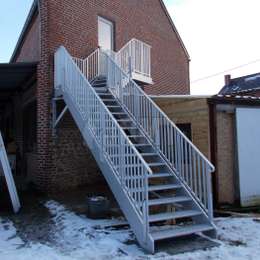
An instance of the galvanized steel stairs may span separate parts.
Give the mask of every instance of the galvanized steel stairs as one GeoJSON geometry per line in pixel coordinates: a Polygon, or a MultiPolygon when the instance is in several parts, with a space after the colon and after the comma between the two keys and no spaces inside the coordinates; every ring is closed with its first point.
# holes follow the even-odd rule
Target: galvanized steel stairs
{"type": "Polygon", "coordinates": [[[215,235],[215,227],[196,197],[169,164],[158,149],[149,139],[146,133],[137,123],[135,119],[125,108],[117,97],[107,87],[107,78],[100,76],[96,77],[89,83],[68,53],[65,48],[60,47],[55,56],[55,84],[56,96],[62,96],[75,121],[94,156],[111,189],[114,194],[140,245],[148,251],[154,254],[156,241],[171,238],[188,235],[200,232],[206,232],[211,235],[215,235]]]}
{"type": "Polygon", "coordinates": [[[170,238],[188,235],[200,232],[211,231],[214,233],[215,226],[207,220],[203,212],[176,177],[165,161],[153,146],[140,128],[136,124],[127,111],[122,108],[121,104],[106,86],[106,78],[98,78],[92,81],[92,85],[97,93],[125,132],[130,140],[136,148],[152,170],[153,174],[149,176],[149,199],[148,203],[149,207],[149,221],[150,225],[155,224],[155,230],[151,229],[151,234],[154,241],[170,238]],[[169,220],[174,220],[177,222],[173,226],[164,227],[169,220]],[[157,206],[157,210],[153,209],[157,206]]]}

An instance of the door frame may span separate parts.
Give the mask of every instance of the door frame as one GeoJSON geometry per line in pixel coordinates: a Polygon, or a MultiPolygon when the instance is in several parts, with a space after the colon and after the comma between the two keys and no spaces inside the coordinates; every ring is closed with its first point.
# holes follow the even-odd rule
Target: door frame
{"type": "MultiPolygon", "coordinates": [[[[99,15],[98,16],[98,46],[99,44],[99,22],[102,22],[109,25],[110,26],[112,30],[111,31],[111,50],[114,51],[115,47],[115,43],[114,39],[115,39],[114,35],[115,31],[115,26],[113,21],[109,20],[108,19],[103,17],[99,15]]],[[[100,45],[99,47],[101,47],[100,45]]]]}

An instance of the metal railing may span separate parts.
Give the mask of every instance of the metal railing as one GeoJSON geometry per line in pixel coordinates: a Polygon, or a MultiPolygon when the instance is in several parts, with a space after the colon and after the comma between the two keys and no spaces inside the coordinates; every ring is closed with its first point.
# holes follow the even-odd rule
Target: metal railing
{"type": "Polygon", "coordinates": [[[101,52],[102,59],[106,65],[106,76],[108,86],[117,97],[126,110],[127,110],[149,139],[154,146],[160,153],[177,175],[181,181],[197,201],[212,222],[213,216],[212,195],[211,178],[211,174],[214,170],[214,166],[209,161],[179,129],[166,115],[151,99],[120,67],[107,53],[101,52]]]}
{"type": "Polygon", "coordinates": [[[98,48],[85,59],[81,59],[74,57],[73,58],[73,59],[76,64],[80,69],[80,70],[86,77],[89,81],[90,81],[100,74],[100,60],[99,62],[100,55],[99,53],[100,49],[98,48]]]}
{"type": "MultiPolygon", "coordinates": [[[[117,52],[112,51],[106,51],[107,54],[117,63],[120,68],[127,74],[133,75],[133,73],[150,78],[151,78],[151,46],[141,41],[136,39],[132,39],[124,46],[117,52]]],[[[101,49],[99,47],[85,59],[81,59],[73,57],[73,59],[87,79],[90,81],[94,78],[99,75],[105,74],[105,68],[106,66],[105,61],[100,60],[101,56],[100,53],[101,49]]]]}
{"type": "Polygon", "coordinates": [[[115,59],[117,64],[127,73],[134,73],[142,75],[146,77],[151,77],[151,46],[141,41],[136,39],[132,39],[116,53],[116,55],[115,59]]]}
{"type": "MultiPolygon", "coordinates": [[[[80,115],[83,123],[90,130],[98,145],[101,152],[104,154],[107,161],[112,167],[116,176],[120,182],[121,187],[125,190],[129,200],[135,209],[143,224],[144,229],[144,235],[147,235],[149,231],[148,212],[148,175],[152,174],[151,170],[135,148],[111,113],[104,104],[84,75],[90,71],[85,68],[84,62],[71,57],[64,47],[60,47],[55,54],[55,88],[68,94],[80,115]]],[[[95,73],[90,72],[90,79],[97,71],[93,70],[95,73]]],[[[99,64],[93,64],[93,68],[99,67],[99,64]]],[[[100,59],[93,58],[97,62],[100,59]]],[[[96,54],[90,56],[94,58],[96,54]]],[[[89,63],[92,58],[88,58],[89,63]]],[[[95,53],[100,53],[96,51],[95,53]]]]}

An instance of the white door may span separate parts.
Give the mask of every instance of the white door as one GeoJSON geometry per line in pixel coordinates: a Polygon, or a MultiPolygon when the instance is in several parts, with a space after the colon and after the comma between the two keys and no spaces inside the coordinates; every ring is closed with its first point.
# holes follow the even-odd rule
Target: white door
{"type": "Polygon", "coordinates": [[[260,109],[244,108],[238,108],[236,111],[237,137],[238,162],[239,180],[240,196],[240,200],[241,206],[249,206],[260,205],[260,168],[259,164],[260,158],[260,109]]]}
{"type": "Polygon", "coordinates": [[[104,50],[113,50],[113,32],[114,34],[113,24],[112,22],[100,17],[98,17],[98,41],[99,47],[100,47],[104,50]]]}

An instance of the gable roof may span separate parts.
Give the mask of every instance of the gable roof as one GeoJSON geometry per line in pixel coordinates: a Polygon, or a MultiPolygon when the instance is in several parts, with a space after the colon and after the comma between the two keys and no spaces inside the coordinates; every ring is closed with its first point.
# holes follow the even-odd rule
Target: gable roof
{"type": "MultiPolygon", "coordinates": [[[[34,0],[32,6],[28,15],[26,21],[24,25],[21,33],[19,37],[18,41],[16,45],[13,53],[11,57],[10,62],[14,62],[16,56],[24,40],[24,38],[27,32],[35,13],[38,11],[38,0],[34,0]]],[[[190,57],[188,52],[175,26],[167,9],[163,1],[164,0],[159,0],[162,7],[171,25],[173,30],[176,34],[179,41],[189,61],[190,61],[190,57]]]]}
{"type": "Polygon", "coordinates": [[[260,90],[260,73],[257,73],[253,74],[236,78],[230,80],[229,84],[224,86],[219,93],[219,94],[226,95],[230,95],[239,93],[248,92],[256,90],[260,90]]]}
{"type": "Polygon", "coordinates": [[[172,27],[174,32],[175,32],[180,43],[188,59],[190,60],[190,57],[188,52],[181,37],[180,38],[180,34],[179,34],[177,29],[174,24],[172,19],[165,5],[163,0],[159,0],[164,11],[172,27]]]}
{"type": "Polygon", "coordinates": [[[28,15],[26,19],[25,23],[19,37],[12,55],[10,59],[10,62],[14,62],[19,50],[20,50],[22,44],[24,40],[26,34],[30,26],[32,20],[34,16],[38,10],[38,1],[36,0],[34,0],[28,15]]]}

